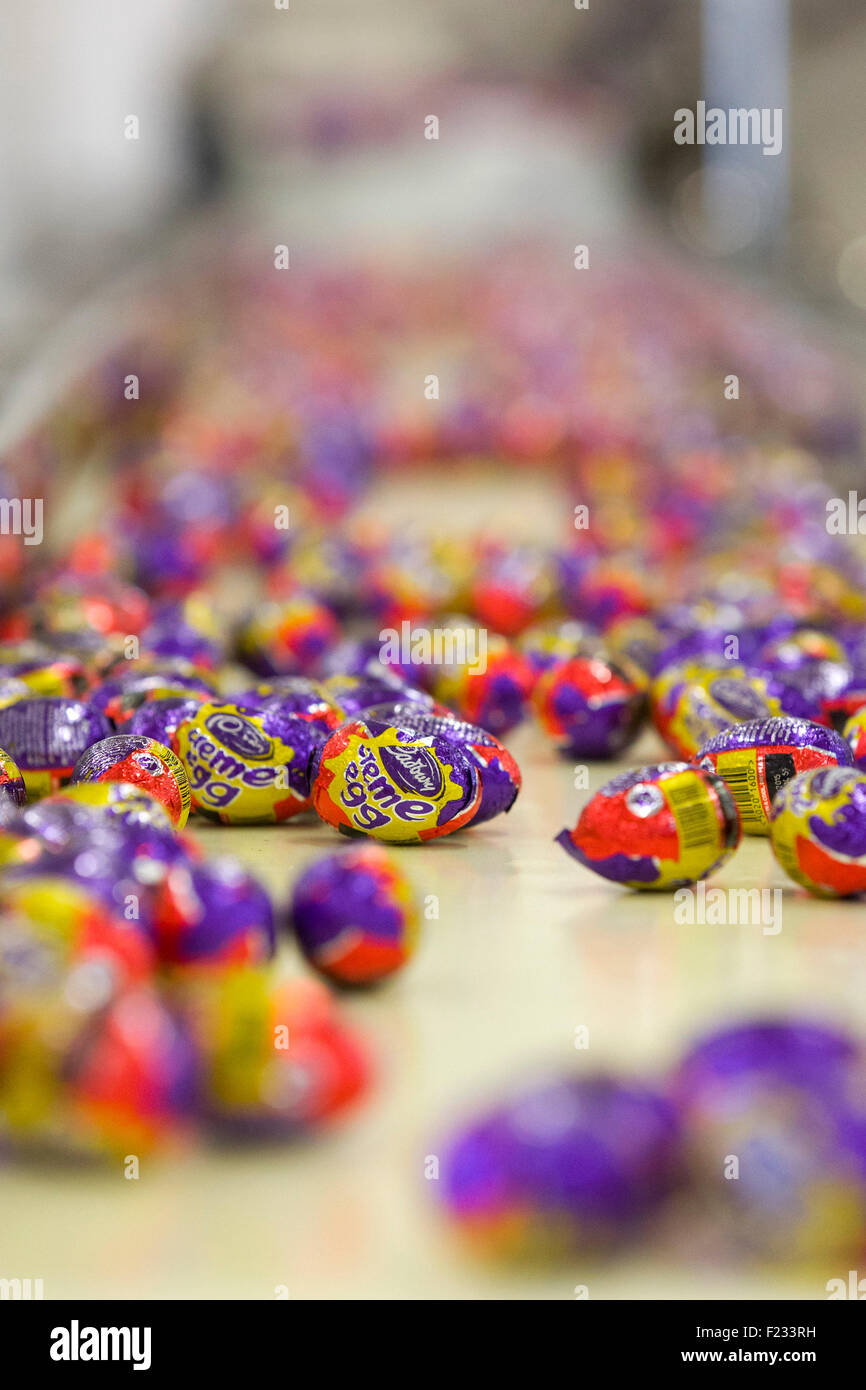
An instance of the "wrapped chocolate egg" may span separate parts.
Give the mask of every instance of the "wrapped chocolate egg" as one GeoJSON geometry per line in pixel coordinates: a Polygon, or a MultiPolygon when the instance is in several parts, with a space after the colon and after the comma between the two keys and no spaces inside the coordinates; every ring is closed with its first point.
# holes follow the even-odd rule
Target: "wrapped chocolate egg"
{"type": "Polygon", "coordinates": [[[567,588],[563,596],[569,612],[602,630],[623,618],[645,614],[651,607],[649,589],[643,576],[626,565],[611,561],[585,568],[574,587],[567,588]]]}
{"type": "Polygon", "coordinates": [[[142,987],[122,993],[81,1037],[66,1062],[59,1119],[65,1143],[78,1150],[118,1159],[176,1145],[190,1134],[199,1103],[200,1060],[188,1030],[153,988],[142,987]]]}
{"type": "Polygon", "coordinates": [[[480,808],[482,791],[478,771],[457,742],[441,736],[420,738],[411,730],[359,719],[342,724],[315,753],[311,767],[312,800],[315,809],[323,821],[348,834],[366,834],[390,844],[419,842],[450,834],[470,824],[480,808]]]}
{"type": "Polygon", "coordinates": [[[359,715],[369,707],[393,700],[429,707],[433,704],[432,697],[426,692],[408,683],[385,666],[374,672],[367,671],[355,676],[337,674],[330,677],[322,684],[327,697],[335,703],[344,719],[359,715]]]}
{"type": "Polygon", "coordinates": [[[174,822],[168,808],[149,790],[140,783],[107,780],[103,781],[73,783],[51,797],[44,799],[41,804],[43,808],[49,808],[54,804],[72,803],[98,811],[104,811],[128,827],[171,830],[174,822]]]}
{"type": "Polygon", "coordinates": [[[584,806],[574,830],[562,830],[556,841],[581,864],[608,879],[635,889],[673,889],[698,881],[720,868],[740,842],[740,824],[736,805],[723,780],[710,771],[684,763],[668,763],[632,770],[611,780],[584,806]]]}
{"type": "Polygon", "coordinates": [[[261,676],[307,674],[315,672],[328,648],[333,644],[337,634],[337,625],[331,610],[310,595],[298,593],[284,600],[263,606],[243,626],[238,637],[238,655],[245,665],[261,676]]]}
{"type": "Polygon", "coordinates": [[[112,675],[91,690],[88,699],[117,726],[123,726],[149,701],[169,698],[184,699],[195,697],[202,701],[214,698],[215,694],[209,673],[196,670],[183,661],[162,668],[151,669],[146,665],[112,675]]]}
{"type": "Polygon", "coordinates": [[[510,810],[519,794],[522,784],[520,769],[512,756],[499,740],[482,728],[458,719],[450,713],[441,713],[441,706],[431,711],[409,703],[398,702],[390,705],[375,706],[365,712],[365,719],[409,729],[422,738],[443,737],[458,742],[469,760],[476,765],[481,786],[481,802],[471,824],[476,826],[510,810]]]}
{"type": "Polygon", "coordinates": [[[90,1004],[102,1006],[118,991],[148,979],[155,962],[152,942],[136,921],[127,921],[110,910],[99,893],[83,878],[76,879],[46,865],[38,873],[6,877],[0,891],[0,1000],[0,1037],[6,1022],[29,998],[34,1009],[45,994],[48,1009],[56,1003],[55,995],[68,987],[68,972],[80,962],[99,963],[99,978],[106,986],[96,991],[96,972],[91,970],[95,991],[87,996],[90,1004]]]}
{"type": "Polygon", "coordinates": [[[312,979],[273,980],[269,973],[247,966],[193,977],[179,986],[184,1010],[203,1055],[203,1104],[206,1118],[215,1129],[238,1139],[301,1135],[339,1117],[364,1096],[370,1086],[371,1070],[366,1048],[338,1010],[324,984],[312,979]]]}
{"type": "Polygon", "coordinates": [[[132,729],[131,724],[136,715],[145,710],[152,704],[160,704],[167,700],[201,703],[217,698],[216,691],[211,687],[200,686],[196,689],[186,688],[168,678],[164,683],[145,690],[141,689],[124,692],[110,702],[108,713],[118,732],[144,732],[140,729],[132,729]]]}
{"type": "Polygon", "coordinates": [[[0,799],[19,805],[23,804],[26,799],[25,785],[20,770],[13,759],[0,747],[0,799]]]}
{"type": "Polygon", "coordinates": [[[799,681],[802,672],[788,672],[781,676],[773,672],[758,672],[750,669],[740,674],[708,673],[702,680],[688,681],[676,691],[666,730],[666,740],[683,757],[691,759],[704,744],[734,724],[775,717],[788,716],[825,723],[822,700],[818,692],[807,689],[805,680],[799,681]]]}
{"type": "Polygon", "coordinates": [[[866,892],[866,774],[856,769],[833,767],[813,768],[799,774],[784,784],[773,800],[770,827],[771,844],[776,858],[788,875],[818,897],[847,897],[866,892]]]}
{"type": "Polygon", "coordinates": [[[188,696],[174,695],[148,699],[137,708],[124,725],[124,732],[152,739],[170,748],[173,736],[182,723],[193,717],[206,700],[199,696],[188,696]]]}
{"type": "Polygon", "coordinates": [[[551,667],[540,676],[533,693],[533,705],[542,728],[555,740],[558,749],[564,755],[597,759],[615,757],[633,742],[640,730],[645,704],[644,692],[615,665],[598,657],[576,657],[551,667]]]}
{"type": "Polygon", "coordinates": [[[768,720],[761,719],[733,725],[707,742],[696,754],[699,764],[721,776],[737,804],[744,832],[748,834],[768,835],[772,800],[783,785],[800,771],[822,766],[851,766],[851,751],[843,739],[833,731],[809,721],[789,718],[773,718],[768,720]]]}
{"type": "Polygon", "coordinates": [[[696,750],[694,739],[698,730],[707,727],[707,721],[712,719],[714,730],[719,732],[732,721],[724,709],[715,707],[705,693],[713,677],[745,676],[745,667],[733,664],[725,665],[711,664],[691,659],[665,666],[654,676],[649,693],[650,717],[662,739],[681,757],[691,758],[696,750]]]}
{"type": "Polygon", "coordinates": [[[4,868],[9,884],[65,878],[94,896],[119,925],[145,934],[151,941],[155,938],[157,905],[161,886],[171,866],[187,856],[187,846],[172,830],[123,824],[121,819],[89,809],[89,819],[83,815],[84,807],[42,807],[38,825],[6,855],[4,868]]]}
{"type": "Polygon", "coordinates": [[[0,746],[7,751],[21,771],[28,797],[36,798],[57,790],[72,774],[73,767],[84,750],[112,732],[107,717],[92,705],[75,700],[50,697],[18,701],[0,710],[0,746]]]}
{"type": "Polygon", "coordinates": [[[605,646],[615,661],[625,658],[640,669],[648,681],[656,667],[662,640],[657,625],[647,617],[635,616],[616,620],[605,632],[604,640],[605,646]]]}
{"type": "Polygon", "coordinates": [[[141,786],[165,807],[174,825],[180,830],[186,823],[190,809],[190,788],[183,764],[171,750],[152,739],[133,734],[115,734],[90,746],[75,763],[72,779],[73,785],[77,783],[123,782],[141,786]]]}
{"type": "MultiPolygon", "coordinates": [[[[122,928],[86,889],[66,878],[46,878],[5,885],[0,916],[0,1127],[12,1147],[89,1155],[141,1152],[171,1124],[175,1106],[169,1104],[164,1115],[154,1101],[172,1087],[174,1072],[172,1049],[160,1046],[159,1022],[164,1010],[147,989],[146,980],[152,968],[152,952],[145,937],[131,923],[122,928]],[[109,1045],[121,1001],[144,993],[152,1002],[148,1018],[139,1016],[129,1045],[143,1070],[129,1071],[122,1049],[109,1045]]],[[[193,1062],[188,1049],[180,1048],[186,1065],[193,1062]]]]}
{"type": "Polygon", "coordinates": [[[537,1084],[475,1118],[446,1142],[437,1191],[456,1232],[478,1253],[497,1258],[554,1257],[612,1246],[631,1234],[657,1210],[676,1185],[681,1161],[679,1123],[674,1106],[663,1096],[640,1083],[595,1074],[587,1078],[564,1077],[537,1084]]]}
{"type": "Polygon", "coordinates": [[[761,681],[771,700],[775,697],[774,713],[807,719],[836,728],[833,716],[838,720],[846,705],[843,693],[851,687],[852,677],[851,668],[845,663],[827,660],[811,660],[798,667],[758,667],[753,677],[761,681]]]}
{"type": "Polygon", "coordinates": [[[141,632],[141,647],[154,660],[180,658],[193,664],[213,669],[224,659],[226,647],[224,635],[220,630],[219,615],[204,593],[191,593],[182,602],[168,602],[157,605],[152,613],[150,623],[141,632]]]}
{"type": "Polygon", "coordinates": [[[846,658],[844,645],[830,634],[816,629],[804,628],[788,633],[766,644],[757,655],[758,664],[781,669],[796,669],[813,661],[825,661],[844,662],[846,658]]]}
{"type": "Polygon", "coordinates": [[[548,557],[529,548],[516,548],[483,559],[475,576],[470,595],[470,606],[477,619],[492,630],[510,637],[520,633],[551,608],[555,592],[554,575],[548,557]]]}
{"type": "Polygon", "coordinates": [[[728,729],[732,724],[760,718],[768,718],[778,712],[757,685],[746,677],[715,675],[704,684],[688,681],[678,690],[666,731],[666,740],[683,758],[692,759],[700,748],[712,738],[728,729]]]}
{"type": "Polygon", "coordinates": [[[535,675],[527,659],[503,638],[491,633],[486,639],[483,654],[479,646],[477,660],[449,664],[434,669],[433,688],[435,698],[456,711],[462,719],[481,726],[497,737],[503,737],[525,717],[530,695],[535,682],[535,675]]]}
{"type": "Polygon", "coordinates": [[[418,678],[419,667],[403,657],[411,657],[411,643],[408,652],[400,650],[401,644],[399,640],[388,647],[379,634],[361,638],[343,639],[327,652],[322,661],[321,670],[323,677],[368,676],[376,677],[394,676],[409,685],[418,678]]]}
{"type": "Polygon", "coordinates": [[[480,727],[465,723],[451,709],[435,700],[425,701],[398,698],[387,700],[364,707],[358,714],[364,718],[368,717],[400,727],[411,726],[413,720],[420,721],[439,718],[446,718],[460,723],[467,729],[480,727]]]}
{"type": "Polygon", "coordinates": [[[194,809],[226,824],[282,822],[310,807],[309,762],[313,751],[324,742],[324,734],[306,719],[283,713],[279,705],[256,711],[227,701],[202,705],[191,719],[178,727],[173,744],[187,771],[194,809]]]}
{"type": "Polygon", "coordinates": [[[854,766],[866,771],[866,706],[852,714],[845,724],[843,730],[843,736],[851,749],[854,766]]]}
{"type": "Polygon", "coordinates": [[[85,668],[81,660],[71,653],[53,651],[50,647],[37,643],[28,643],[17,649],[4,647],[0,649],[0,675],[7,681],[22,682],[29,697],[65,697],[72,698],[80,695],[87,683],[85,668]]]}
{"type": "Polygon", "coordinates": [[[533,671],[538,675],[553,666],[580,656],[595,656],[600,654],[603,644],[601,634],[575,619],[561,622],[533,626],[522,633],[516,643],[517,648],[527,659],[533,671]]]}
{"type": "Polygon", "coordinates": [[[671,1090],[683,1120],[688,1170],[693,1187],[716,1216],[724,1239],[763,1257],[790,1259],[854,1256],[866,1239],[866,1076],[862,1054],[846,1034],[802,1020],[765,1020],[721,1029],[695,1045],[677,1069],[671,1090]]]}
{"type": "Polygon", "coordinates": [[[95,842],[110,846],[112,853],[132,856],[145,853],[159,861],[185,853],[188,845],[176,834],[165,807],[139,788],[120,783],[78,784],[14,810],[0,821],[0,862],[35,864],[43,854],[74,855],[77,848],[84,848],[95,831],[95,842]]]}
{"type": "MultiPolygon", "coordinates": [[[[841,680],[829,674],[829,663],[815,662],[797,670],[764,668],[750,668],[747,677],[751,686],[760,692],[771,715],[807,719],[815,723],[830,724],[827,712],[829,697],[847,681],[847,673],[842,673],[841,680]]],[[[744,707],[743,719],[763,717],[758,711],[747,715],[744,707]]]]}
{"type": "Polygon", "coordinates": [[[294,715],[315,725],[326,733],[338,725],[346,715],[322,683],[300,676],[274,677],[232,697],[233,702],[253,710],[261,710],[276,705],[285,713],[294,715]]]}
{"type": "Polygon", "coordinates": [[[223,855],[217,860],[194,861],[179,860],[169,868],[161,886],[156,913],[156,937],[160,961],[170,965],[258,965],[270,959],[277,948],[273,905],[265,888],[234,859],[223,855]]]}
{"type": "Polygon", "coordinates": [[[421,919],[410,883],[386,852],[377,845],[366,845],[319,858],[302,872],[292,891],[290,919],[298,945],[309,963],[331,980],[342,985],[372,985],[401,969],[416,949],[421,919]]]}

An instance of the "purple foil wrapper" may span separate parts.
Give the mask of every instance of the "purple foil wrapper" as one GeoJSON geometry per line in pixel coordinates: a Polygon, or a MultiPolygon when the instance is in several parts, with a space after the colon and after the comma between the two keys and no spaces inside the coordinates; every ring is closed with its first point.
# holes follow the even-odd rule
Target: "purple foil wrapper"
{"type": "Polygon", "coordinates": [[[148,690],[166,687],[200,691],[206,683],[200,676],[183,672],[179,672],[168,666],[164,670],[132,671],[106,679],[89,692],[88,698],[91,704],[103,712],[121,696],[140,693],[143,701],[148,690]]]}
{"type": "Polygon", "coordinates": [[[725,1238],[775,1258],[837,1254],[861,1250],[866,1231],[866,1074],[862,1050],[841,1031],[798,1020],[763,1020],[721,1030],[698,1043],[678,1067],[670,1090],[683,1119],[690,1176],[698,1192],[718,1209],[725,1238]],[[736,1155],[741,1164],[737,1181],[728,1181],[719,1156],[736,1155]]]}
{"type": "Polygon", "coordinates": [[[367,639],[350,639],[341,642],[324,657],[321,669],[324,676],[378,676],[383,672],[392,673],[405,682],[410,682],[417,673],[417,668],[381,660],[382,642],[376,637],[367,639]]]}
{"type": "Polygon", "coordinates": [[[185,698],[180,696],[170,696],[146,702],[136,711],[124,726],[124,732],[152,739],[170,748],[172,736],[181,723],[194,717],[203,702],[200,697],[185,698]]]}
{"type": "Polygon", "coordinates": [[[159,657],[181,658],[197,665],[215,666],[224,658],[224,648],[219,643],[204,635],[178,616],[172,617],[163,617],[146,628],[141,635],[142,649],[159,657]]]}
{"type": "Polygon", "coordinates": [[[367,709],[378,704],[395,701],[420,704],[429,708],[433,703],[432,697],[426,692],[405,682],[398,676],[383,668],[381,674],[362,674],[358,676],[330,676],[325,688],[330,697],[336,702],[347,718],[362,714],[367,709]]]}
{"type": "Polygon", "coordinates": [[[675,1110],[667,1099],[640,1084],[599,1076],[556,1080],[536,1087],[474,1120],[447,1146],[442,1165],[441,1198],[454,1218],[470,1227],[506,1225],[511,1214],[519,1225],[538,1223],[540,1241],[558,1244],[590,1246],[615,1240],[658,1205],[675,1184],[679,1165],[680,1129],[675,1110]]]}
{"type": "Polygon", "coordinates": [[[318,970],[342,983],[367,984],[390,973],[410,955],[414,908],[403,901],[395,885],[396,870],[377,846],[367,846],[321,857],[305,869],[293,888],[289,920],[303,954],[318,970]],[[340,955],[368,946],[381,953],[369,975],[341,974],[340,955]],[[384,964],[389,951],[394,957],[384,964]]]}
{"type": "Polygon", "coordinates": [[[787,745],[813,748],[832,756],[840,766],[852,765],[853,758],[850,748],[841,736],[828,728],[803,719],[779,717],[733,725],[708,741],[696,755],[696,762],[706,755],[740,748],[747,749],[765,746],[787,745]]]}
{"type": "Polygon", "coordinates": [[[804,1021],[793,1022],[767,1020],[723,1028],[698,1042],[685,1056],[676,1072],[675,1085],[686,1106],[698,1102],[704,1093],[711,1095],[718,1089],[747,1077],[760,1077],[777,1085],[811,1086],[821,1093],[840,1069],[856,1060],[859,1051],[853,1040],[841,1031],[804,1021]]]}
{"type": "Polygon", "coordinates": [[[275,676],[241,692],[228,694],[225,699],[250,709],[260,709],[271,703],[282,701],[285,712],[302,713],[323,702],[325,698],[320,684],[305,676],[275,676]]]}
{"type": "Polygon", "coordinates": [[[0,709],[0,746],[6,750],[22,770],[71,769],[82,752],[92,744],[112,733],[112,726],[106,716],[92,704],[61,697],[26,699],[0,709]]]}
{"type": "Polygon", "coordinates": [[[48,798],[27,805],[3,820],[3,831],[22,837],[35,836],[45,843],[46,848],[52,852],[63,850],[74,841],[82,841],[90,829],[104,822],[105,816],[102,810],[74,802],[48,798]]]}
{"type": "Polygon", "coordinates": [[[308,770],[313,753],[324,745],[329,733],[314,723],[298,716],[291,709],[287,710],[279,703],[273,703],[264,709],[254,712],[261,721],[266,733],[278,738],[296,750],[296,758],[288,767],[288,786],[306,798],[310,793],[310,780],[308,770]]]}
{"type": "Polygon", "coordinates": [[[836,697],[849,686],[851,679],[851,669],[839,662],[827,661],[812,661],[798,668],[758,668],[757,673],[766,681],[768,693],[780,700],[785,715],[818,721],[823,718],[825,701],[836,697]]]}
{"type": "Polygon", "coordinates": [[[251,711],[260,712],[267,709],[274,709],[286,715],[293,715],[307,721],[327,735],[341,720],[341,715],[330,697],[321,687],[307,677],[274,677],[274,678],[248,690],[226,696],[228,700],[251,711]]]}
{"type": "Polygon", "coordinates": [[[43,845],[39,856],[25,865],[9,865],[5,872],[10,881],[33,878],[47,873],[64,875],[92,891],[123,925],[143,930],[153,939],[155,935],[156,895],[171,865],[187,860],[187,850],[173,832],[125,827],[106,817],[88,824],[85,818],[76,816],[74,824],[52,805],[52,815],[41,817],[39,835],[43,845]],[[137,916],[128,915],[132,905],[137,916]]]}
{"type": "Polygon", "coordinates": [[[159,927],[159,948],[162,959],[180,965],[224,959],[255,964],[273,957],[276,947],[276,931],[273,905],[265,888],[235,860],[226,857],[200,863],[179,861],[169,875],[167,898],[171,905],[161,916],[159,927]]]}

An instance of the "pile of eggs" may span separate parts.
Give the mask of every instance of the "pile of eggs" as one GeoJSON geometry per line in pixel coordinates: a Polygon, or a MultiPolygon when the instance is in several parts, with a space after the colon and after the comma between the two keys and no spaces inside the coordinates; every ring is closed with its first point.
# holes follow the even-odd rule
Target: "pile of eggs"
{"type": "Polygon", "coordinates": [[[150,792],[128,781],[82,782],[27,805],[14,779],[0,809],[0,1126],[12,1151],[52,1150],[86,1157],[139,1154],[175,1143],[195,1130],[286,1138],[315,1129],[352,1107],[370,1090],[370,1052],[326,986],[374,985],[402,967],[415,951],[420,918],[410,882],[379,845],[366,844],[319,857],[301,874],[287,903],[277,908],[260,882],[231,857],[206,858],[150,792]],[[293,939],[318,978],[288,976],[276,960],[280,938],[293,939]]]}
{"type": "MultiPolygon", "coordinates": [[[[45,496],[51,520],[54,464],[103,455],[117,484],[90,532],[45,559],[5,536],[0,555],[0,1120],[9,1146],[112,1156],[144,1152],[194,1132],[271,1138],[312,1132],[352,1108],[370,1089],[371,1061],[333,989],[365,988],[398,974],[415,951],[420,921],[410,884],[388,848],[499,834],[522,783],[507,741],[530,718],[557,760],[619,760],[652,727],[671,758],[619,774],[592,797],[558,843],[585,868],[632,889],[672,889],[701,880],[730,860],[744,834],[767,837],[784,872],[819,898],[866,892],[866,572],[858,556],[825,529],[819,443],[851,441],[855,417],[833,365],[733,298],[657,265],[620,267],[563,297],[559,262],[506,248],[463,271],[373,273],[368,267],[277,278],[226,256],[223,249],[147,303],[152,330],[107,358],[3,464],[7,496],[45,496]],[[548,469],[562,481],[563,534],[555,544],[528,545],[413,526],[390,534],[351,514],[378,464],[398,491],[418,460],[444,465],[464,456],[490,468],[548,469]],[[230,826],[283,825],[306,816],[350,841],[304,867],[282,906],[236,861],[205,858],[189,831],[204,820],[230,826]],[[770,449],[731,436],[728,410],[707,403],[722,344],[747,373],[770,449]],[[452,389],[433,410],[405,390],[401,343],[424,339],[452,389]],[[312,974],[285,975],[278,946],[291,936],[312,974]],[[241,570],[252,581],[243,606],[226,597],[241,570]],[[135,403],[121,397],[129,372],[143,386],[135,403]]],[[[747,1246],[775,1256],[862,1245],[866,1221],[866,1111],[862,1049],[836,1029],[766,1021],[713,1034],[658,1085],[603,1074],[554,1079],[480,1115],[447,1145],[440,1190],[445,1208],[474,1246],[503,1252],[606,1247],[653,1220],[679,1191],[700,1191],[747,1246]],[[728,1155],[740,1158],[740,1182],[722,1180],[728,1155]]]]}

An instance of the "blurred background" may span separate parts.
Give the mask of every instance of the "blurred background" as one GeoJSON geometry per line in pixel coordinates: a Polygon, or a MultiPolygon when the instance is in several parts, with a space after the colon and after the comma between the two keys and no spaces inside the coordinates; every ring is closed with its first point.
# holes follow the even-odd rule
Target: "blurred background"
{"type": "Polygon", "coordinates": [[[688,252],[764,276],[833,317],[840,331],[859,341],[866,304],[866,190],[856,177],[862,124],[866,13],[856,0],[642,0],[607,0],[579,9],[568,0],[544,0],[505,8],[495,0],[365,0],[213,0],[154,0],[120,7],[112,0],[32,0],[24,7],[4,0],[0,8],[0,370],[8,374],[56,318],[112,274],[154,252],[172,228],[212,200],[252,209],[278,241],[416,237],[475,237],[495,226],[557,220],[566,239],[616,227],[656,231],[688,252]],[[672,137],[674,111],[703,97],[720,105],[736,104],[784,106],[784,146],[779,158],[762,158],[760,149],[677,146],[672,137]],[[440,140],[419,142],[427,113],[441,120],[440,140]]]}

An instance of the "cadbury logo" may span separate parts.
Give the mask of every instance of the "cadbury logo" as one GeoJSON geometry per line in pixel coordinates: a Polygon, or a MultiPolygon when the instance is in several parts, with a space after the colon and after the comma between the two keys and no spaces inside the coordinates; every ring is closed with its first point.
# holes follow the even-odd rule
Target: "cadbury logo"
{"type": "Polygon", "coordinates": [[[226,712],[211,714],[205,721],[206,727],[222,744],[246,759],[265,759],[271,757],[273,744],[253,723],[237,714],[226,712]]]}
{"type": "Polygon", "coordinates": [[[433,755],[428,749],[417,746],[380,747],[379,752],[383,768],[394,783],[407,793],[421,793],[428,797],[437,797],[443,789],[442,771],[433,755]]]}

